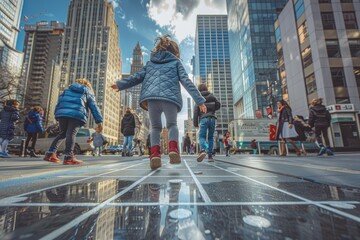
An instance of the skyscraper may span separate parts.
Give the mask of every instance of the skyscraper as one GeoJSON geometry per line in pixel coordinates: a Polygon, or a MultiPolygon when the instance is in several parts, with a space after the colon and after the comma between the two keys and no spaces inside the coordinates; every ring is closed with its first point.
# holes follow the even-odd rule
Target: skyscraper
{"type": "Polygon", "coordinates": [[[274,23],[277,17],[277,9],[281,8],[288,0],[275,0],[271,1],[255,0],[227,0],[227,5],[230,49],[232,78],[233,84],[234,106],[235,118],[254,118],[256,110],[260,110],[264,116],[266,112],[266,108],[270,105],[274,108],[275,99],[279,98],[280,92],[280,84],[278,84],[277,63],[274,23]],[[274,96],[273,100],[269,97],[274,96]]]}
{"type": "MultiPolygon", "coordinates": [[[[121,78],[121,54],[119,46],[119,36],[118,27],[114,18],[114,10],[112,4],[106,0],[71,0],[68,11],[67,22],[63,44],[61,59],[61,90],[79,78],[86,78],[91,82],[95,95],[97,103],[104,117],[103,128],[103,133],[107,135],[111,143],[118,141],[119,126],[120,118],[120,93],[113,91],[110,87],[112,83],[121,78]]],[[[92,127],[94,123],[91,116],[87,125],[92,127]]]]}
{"type": "Polygon", "coordinates": [[[16,98],[22,103],[22,99],[23,89],[20,81],[22,73],[22,69],[23,53],[15,49],[18,34],[20,30],[19,29],[20,20],[23,3],[23,0],[1,0],[0,9],[0,55],[1,79],[4,83],[4,80],[9,81],[9,78],[5,77],[5,73],[11,75],[12,82],[9,87],[4,85],[0,86],[0,101],[11,98],[16,98]]]}
{"type": "Polygon", "coordinates": [[[45,119],[44,121],[45,125],[51,124],[55,121],[54,112],[59,93],[60,69],[59,60],[61,48],[61,45],[65,24],[54,21],[50,22],[40,22],[30,25],[25,25],[24,29],[26,34],[24,42],[24,51],[25,55],[24,62],[24,77],[26,85],[25,100],[25,107],[30,108],[36,105],[43,107],[45,119]]]}
{"type": "Polygon", "coordinates": [[[216,131],[220,134],[224,135],[227,130],[228,132],[228,124],[234,117],[233,106],[232,87],[229,48],[228,36],[227,17],[226,15],[197,15],[195,47],[195,61],[193,66],[195,67],[195,78],[196,84],[203,83],[207,83],[210,92],[211,90],[221,103],[222,107],[217,113],[217,122],[216,131]]]}

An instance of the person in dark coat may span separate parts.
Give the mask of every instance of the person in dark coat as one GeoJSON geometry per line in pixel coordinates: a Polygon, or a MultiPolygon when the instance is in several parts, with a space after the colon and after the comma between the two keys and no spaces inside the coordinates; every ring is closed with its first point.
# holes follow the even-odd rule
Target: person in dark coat
{"type": "Polygon", "coordinates": [[[7,158],[11,157],[7,151],[8,143],[14,138],[15,132],[15,125],[17,121],[18,121],[20,117],[19,108],[19,102],[16,100],[7,100],[5,103],[3,110],[0,113],[0,157],[7,158]]]}
{"type": "MultiPolygon", "coordinates": [[[[300,115],[296,115],[293,122],[294,124],[295,129],[298,135],[298,137],[292,140],[294,140],[302,142],[307,141],[307,137],[306,133],[308,133],[312,131],[312,129],[309,124],[306,123],[304,117],[300,115]]],[[[302,154],[306,155],[307,153],[305,149],[302,149],[300,150],[302,154]]]]}
{"type": "Polygon", "coordinates": [[[208,111],[203,113],[197,105],[194,109],[194,115],[193,119],[194,125],[197,129],[200,125],[199,137],[200,149],[199,154],[196,161],[201,162],[205,157],[208,153],[208,160],[213,162],[214,135],[217,117],[215,112],[220,109],[221,105],[217,98],[209,91],[207,85],[203,83],[198,85],[198,89],[203,97],[205,98],[205,105],[208,111]],[[209,139],[207,144],[206,139],[209,139]]]}
{"type": "Polygon", "coordinates": [[[64,160],[62,164],[66,165],[83,164],[83,161],[76,159],[74,153],[75,141],[78,129],[87,123],[89,110],[90,111],[100,132],[102,131],[102,126],[103,118],[99,109],[96,103],[91,84],[87,79],[79,79],[62,93],[59,98],[55,110],[55,119],[59,122],[60,132],[53,141],[49,149],[46,153],[44,159],[45,161],[54,162],[61,162],[61,160],[57,158],[56,154],[58,147],[65,138],[64,160]]]}
{"type": "Polygon", "coordinates": [[[312,100],[311,105],[309,112],[309,125],[313,128],[314,126],[315,130],[315,136],[320,148],[320,149],[318,156],[324,155],[322,154],[326,153],[329,155],[334,155],[333,151],[330,145],[328,134],[328,129],[330,125],[331,120],[331,116],[329,112],[323,104],[322,106],[322,98],[316,98],[312,100]],[[323,139],[324,137],[325,145],[323,143],[322,137],[323,139]]]}
{"type": "Polygon", "coordinates": [[[190,149],[191,141],[188,133],[186,133],[186,135],[184,139],[184,152],[187,152],[185,153],[190,154],[190,149]]]}
{"type": "Polygon", "coordinates": [[[121,132],[124,136],[123,150],[122,153],[123,156],[128,155],[126,156],[131,156],[132,145],[133,139],[135,133],[135,129],[136,125],[135,122],[135,118],[131,111],[131,107],[127,107],[126,112],[122,119],[121,124],[121,132]],[[129,146],[128,147],[128,148],[125,147],[129,146]]]}
{"type": "Polygon", "coordinates": [[[280,150],[280,155],[282,156],[286,156],[286,153],[285,142],[289,142],[293,146],[295,150],[297,155],[300,156],[301,152],[292,139],[298,136],[295,129],[293,125],[293,120],[292,111],[290,107],[286,101],[284,100],[280,100],[277,102],[278,108],[278,119],[276,131],[276,138],[277,140],[281,140],[280,145],[281,149],[280,150]]]}
{"type": "Polygon", "coordinates": [[[43,114],[44,112],[41,106],[36,106],[32,108],[32,110],[27,114],[29,115],[25,118],[24,125],[24,129],[27,133],[27,137],[25,143],[25,157],[28,153],[31,157],[39,157],[36,153],[35,148],[39,133],[41,133],[45,131],[43,125],[43,114]],[[30,147],[28,147],[30,140],[32,142],[30,147]]]}

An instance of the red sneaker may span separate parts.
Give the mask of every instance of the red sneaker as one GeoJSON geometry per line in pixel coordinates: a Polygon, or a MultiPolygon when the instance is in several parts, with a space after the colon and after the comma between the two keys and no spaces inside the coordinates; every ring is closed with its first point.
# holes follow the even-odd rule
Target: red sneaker
{"type": "Polygon", "coordinates": [[[178,148],[178,143],[175,141],[170,141],[169,144],[169,153],[170,163],[173,164],[180,164],[181,162],[181,160],[178,148]]]}
{"type": "Polygon", "coordinates": [[[66,156],[65,155],[63,164],[66,165],[70,165],[83,164],[84,162],[80,160],[76,159],[74,155],[70,156],[66,156]]]}
{"type": "Polygon", "coordinates": [[[151,147],[150,164],[151,169],[154,170],[161,167],[161,157],[160,146],[156,145],[151,147]]]}
{"type": "Polygon", "coordinates": [[[61,161],[57,156],[56,152],[51,152],[53,153],[47,152],[44,157],[43,160],[45,161],[57,163],[61,162],[61,161]]]}

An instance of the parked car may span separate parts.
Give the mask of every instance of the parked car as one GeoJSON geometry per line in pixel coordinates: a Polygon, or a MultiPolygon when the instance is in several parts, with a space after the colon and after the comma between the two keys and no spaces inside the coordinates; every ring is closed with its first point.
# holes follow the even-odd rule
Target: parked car
{"type": "MultiPolygon", "coordinates": [[[[91,138],[91,134],[95,132],[95,130],[90,128],[80,128],[76,136],[76,141],[74,150],[74,154],[79,155],[93,150],[93,143],[88,141],[91,138]]],[[[50,147],[50,146],[56,135],[51,133],[41,133],[37,141],[36,148],[37,151],[44,154],[50,147]]],[[[58,153],[64,151],[65,145],[65,139],[60,145],[58,149],[58,153]]]]}
{"type": "Polygon", "coordinates": [[[122,150],[122,145],[113,145],[109,146],[103,150],[103,153],[106,154],[121,154],[122,150]]]}

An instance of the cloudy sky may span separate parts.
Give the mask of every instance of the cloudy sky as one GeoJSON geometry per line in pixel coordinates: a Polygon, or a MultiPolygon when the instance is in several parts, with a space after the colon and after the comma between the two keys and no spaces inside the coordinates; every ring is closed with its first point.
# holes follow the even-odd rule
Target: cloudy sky
{"type": "MultiPolygon", "coordinates": [[[[154,46],[154,40],[157,36],[169,33],[174,36],[180,46],[181,54],[181,58],[186,69],[190,74],[191,70],[190,63],[191,58],[194,54],[194,41],[196,18],[196,14],[226,14],[226,0],[110,0],[115,8],[115,15],[116,21],[119,27],[120,36],[119,43],[122,53],[123,68],[122,73],[129,73],[133,49],[138,41],[142,47],[145,62],[149,60],[149,55],[154,46]]],[[[60,0],[56,1],[44,0],[24,0],[23,11],[21,25],[28,24],[32,24],[42,20],[49,21],[54,20],[66,23],[67,11],[70,0],[60,0]],[[26,15],[27,20],[23,19],[26,15]]],[[[187,118],[187,109],[185,103],[184,107],[178,118],[178,123],[181,136],[183,133],[183,120],[187,118]]],[[[17,50],[23,50],[24,33],[22,29],[17,43],[17,50]]],[[[184,103],[187,96],[186,91],[182,91],[184,103]]]]}

